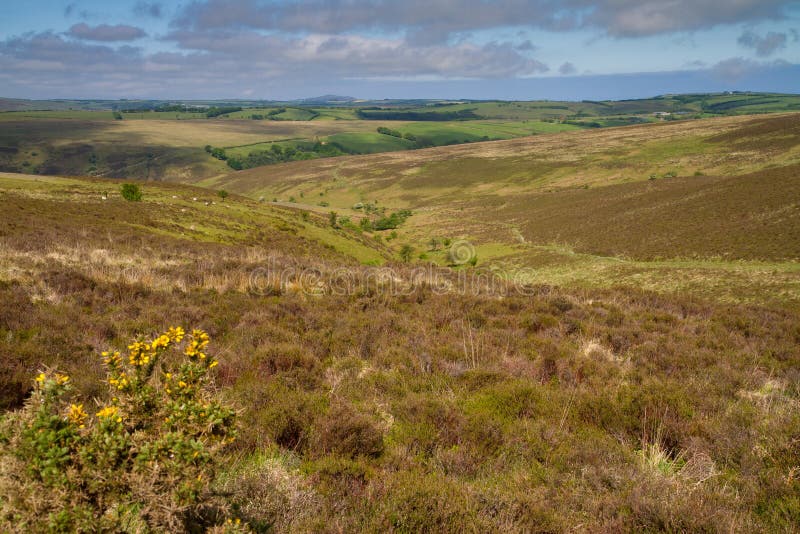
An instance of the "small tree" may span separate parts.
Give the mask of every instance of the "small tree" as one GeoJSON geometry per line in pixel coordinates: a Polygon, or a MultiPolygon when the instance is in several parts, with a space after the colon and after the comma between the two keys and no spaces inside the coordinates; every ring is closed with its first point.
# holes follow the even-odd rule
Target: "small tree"
{"type": "Polygon", "coordinates": [[[401,247],[400,254],[401,259],[405,262],[409,262],[413,256],[414,252],[414,248],[409,244],[405,244],[401,247]]]}
{"type": "Polygon", "coordinates": [[[329,220],[330,226],[334,228],[338,228],[338,217],[336,212],[332,210],[329,214],[329,220]]]}
{"type": "Polygon", "coordinates": [[[121,186],[121,193],[123,198],[128,201],[135,201],[137,202],[142,200],[142,194],[141,190],[138,185],[134,184],[126,183],[121,186]]]}
{"type": "Polygon", "coordinates": [[[223,202],[229,195],[229,194],[226,190],[222,189],[218,191],[218,195],[222,200],[223,202]]]}
{"type": "MultiPolygon", "coordinates": [[[[109,532],[194,531],[222,523],[226,514],[225,503],[211,491],[217,455],[233,440],[234,411],[220,403],[209,386],[209,372],[219,363],[205,352],[210,337],[199,329],[188,335],[178,326],[148,341],[137,341],[129,345],[127,355],[109,351],[102,354],[107,371],[106,394],[93,410],[72,395],[69,376],[47,371],[36,376],[34,392],[23,409],[0,419],[0,531],[15,531],[22,526],[31,531],[109,532]]],[[[220,527],[230,531],[240,528],[235,521],[220,527]]]]}

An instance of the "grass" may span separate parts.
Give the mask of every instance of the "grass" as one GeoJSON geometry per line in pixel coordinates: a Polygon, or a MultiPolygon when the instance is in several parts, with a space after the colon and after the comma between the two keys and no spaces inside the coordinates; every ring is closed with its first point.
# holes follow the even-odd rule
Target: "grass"
{"type": "Polygon", "coordinates": [[[307,109],[293,108],[287,108],[286,111],[275,115],[275,119],[279,120],[300,121],[308,121],[313,119],[317,114],[312,111],[307,109]]]}
{"type": "MultiPolygon", "coordinates": [[[[486,102],[410,107],[410,111],[431,113],[472,109],[478,120],[406,123],[402,121],[358,120],[356,107],[305,108],[288,105],[281,107],[249,108],[210,120],[202,113],[147,112],[124,113],[120,122],[108,110],[62,109],[66,104],[81,107],[80,103],[52,103],[54,111],[0,111],[0,170],[25,173],[83,175],[180,181],[205,180],[229,171],[225,164],[200,151],[207,145],[232,148],[239,157],[246,157],[249,147],[261,148],[275,142],[307,144],[329,137],[350,152],[360,154],[503,139],[564,132],[591,126],[616,126],[659,120],[652,113],[681,113],[668,119],[793,109],[798,97],[767,94],[739,94],[731,95],[685,95],[644,100],[613,102],[486,102]],[[382,126],[418,137],[417,143],[379,138],[374,130],[382,126]],[[280,109],[287,110],[274,116],[277,120],[250,120],[253,114],[265,115],[280,109]]],[[[727,154],[723,144],[715,149],[696,143],[696,136],[688,136],[686,142],[673,138],[667,143],[644,138],[641,153],[630,152],[623,158],[611,151],[608,158],[594,158],[600,151],[590,150],[582,157],[596,179],[629,180],[671,171],[707,172],[705,163],[712,152],[721,161],[727,154]],[[669,149],[679,158],[666,169],[646,164],[653,159],[666,159],[669,149]],[[639,175],[617,176],[617,169],[635,170],[639,175]]],[[[566,185],[564,173],[540,178],[566,185]]],[[[739,173],[742,157],[724,170],[739,173]]],[[[756,171],[763,163],[755,160],[751,166],[756,171]]],[[[399,105],[388,103],[389,113],[399,105]]],[[[695,131],[702,128],[691,126],[686,130],[695,131]]],[[[103,105],[93,101],[88,107],[103,105]]],[[[16,103],[24,107],[30,103],[16,103]]]]}
{"type": "Polygon", "coordinates": [[[732,94],[710,94],[672,95],[646,99],[594,102],[529,101],[525,102],[478,102],[456,103],[440,106],[425,105],[403,107],[404,110],[423,112],[471,110],[481,118],[516,121],[527,120],[560,120],[597,121],[611,126],[629,124],[631,119],[654,120],[653,113],[680,113],[679,117],[709,116],[796,111],[800,105],[800,97],[795,95],[760,93],[736,93],[732,94]]]}
{"type": "Polygon", "coordinates": [[[576,126],[535,121],[511,122],[468,121],[466,122],[440,123],[421,122],[417,123],[411,123],[400,129],[403,133],[407,132],[430,141],[437,146],[454,144],[492,139],[506,139],[542,133],[554,133],[580,129],[576,126]]]}

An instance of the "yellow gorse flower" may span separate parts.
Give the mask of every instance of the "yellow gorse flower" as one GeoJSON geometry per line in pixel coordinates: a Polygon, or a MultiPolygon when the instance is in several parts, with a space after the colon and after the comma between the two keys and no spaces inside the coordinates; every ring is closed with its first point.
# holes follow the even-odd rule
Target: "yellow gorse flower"
{"type": "Polygon", "coordinates": [[[109,384],[115,387],[119,390],[125,389],[130,383],[128,378],[125,372],[121,372],[118,376],[111,376],[108,380],[109,384]]]}
{"type": "Polygon", "coordinates": [[[202,351],[209,343],[209,336],[204,330],[194,329],[191,335],[192,339],[183,352],[188,356],[193,358],[196,357],[201,360],[205,360],[206,356],[202,351]]]}
{"type": "Polygon", "coordinates": [[[139,366],[146,365],[150,360],[152,356],[151,352],[151,345],[143,342],[135,342],[128,346],[129,351],[129,363],[134,366],[139,366]]]}
{"type": "Polygon", "coordinates": [[[39,373],[35,379],[36,382],[40,384],[43,384],[46,379],[46,377],[45,373],[39,373]]]}
{"type": "Polygon", "coordinates": [[[115,418],[116,422],[121,422],[122,418],[118,414],[118,408],[114,406],[103,407],[100,411],[96,412],[96,417],[105,419],[110,418],[115,418]]]}
{"type": "Polygon", "coordinates": [[[69,376],[57,373],[56,372],[55,379],[57,384],[59,385],[63,385],[67,383],[70,379],[69,376]]]}
{"type": "Polygon", "coordinates": [[[86,419],[88,415],[83,408],[83,404],[71,404],[68,414],[68,420],[72,423],[79,426],[81,428],[83,428],[86,419]]]}
{"type": "Polygon", "coordinates": [[[113,406],[103,407],[100,411],[99,410],[96,414],[97,417],[105,418],[106,417],[110,417],[116,414],[118,410],[118,408],[113,406]]]}
{"type": "Polygon", "coordinates": [[[157,350],[160,348],[164,348],[168,347],[171,342],[171,338],[166,334],[162,334],[151,342],[151,347],[153,351],[157,350]]]}
{"type": "Polygon", "coordinates": [[[185,331],[182,327],[178,326],[179,327],[170,327],[165,334],[167,336],[173,341],[177,343],[181,341],[185,335],[185,331]]]}
{"type": "Polygon", "coordinates": [[[107,351],[102,353],[103,360],[105,364],[111,367],[117,367],[121,362],[121,357],[119,352],[109,352],[107,351]]]}

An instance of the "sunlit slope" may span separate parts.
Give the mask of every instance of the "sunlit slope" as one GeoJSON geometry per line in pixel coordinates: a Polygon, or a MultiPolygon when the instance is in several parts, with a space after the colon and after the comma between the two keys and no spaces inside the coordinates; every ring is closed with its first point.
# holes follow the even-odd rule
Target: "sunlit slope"
{"type": "Polygon", "coordinates": [[[346,212],[357,202],[374,201],[391,208],[411,208],[421,215],[412,221],[485,240],[528,241],[538,243],[568,243],[582,251],[608,255],[622,255],[643,259],[662,257],[727,257],[739,259],[794,259],[800,257],[799,213],[800,114],[762,118],[730,118],[583,132],[412,152],[296,163],[235,173],[213,183],[244,194],[282,200],[303,197],[310,204],[321,201],[346,212]]]}
{"type": "MultiPolygon", "coordinates": [[[[252,268],[261,267],[269,254],[302,254],[322,260],[327,258],[346,263],[380,263],[392,255],[379,244],[356,233],[330,227],[325,218],[296,210],[263,204],[241,197],[229,197],[223,201],[214,191],[174,184],[142,183],[143,201],[130,203],[121,198],[118,181],[0,173],[0,198],[3,208],[0,218],[0,237],[6,247],[34,251],[37,258],[60,261],[73,256],[77,263],[105,262],[106,257],[82,246],[84,241],[108,241],[108,249],[143,250],[141,258],[130,257],[116,261],[124,274],[140,267],[157,271],[165,265],[185,265],[188,278],[199,276],[209,264],[224,263],[227,255],[248,256],[250,250],[258,251],[249,260],[252,268]],[[194,256],[208,257],[208,264],[196,264],[194,256]],[[133,270],[125,271],[125,263],[133,270]]],[[[241,283],[246,286],[249,273],[231,274],[232,279],[241,274],[241,283]]],[[[225,277],[225,265],[219,265],[219,275],[225,277]]]]}
{"type": "Polygon", "coordinates": [[[699,173],[714,175],[742,174],[763,168],[800,161],[800,114],[788,114],[765,117],[731,117],[563,133],[551,135],[387,154],[307,161],[231,173],[216,181],[244,194],[286,197],[301,191],[329,194],[346,202],[367,199],[376,192],[398,205],[459,200],[487,193],[507,194],[641,181],[670,175],[689,176],[699,173]]]}
{"type": "Polygon", "coordinates": [[[400,230],[399,242],[408,242],[435,261],[447,261],[443,251],[429,250],[431,238],[466,238],[475,245],[481,265],[499,266],[513,272],[522,268],[535,269],[537,282],[571,285],[602,286],[629,285],[668,292],[687,291],[726,301],[800,302],[800,118],[798,114],[776,116],[736,117],[566,133],[539,137],[408,152],[295,163],[235,173],[206,185],[228,188],[247,195],[282,201],[293,198],[308,208],[356,216],[355,202],[374,202],[389,209],[409,208],[415,213],[400,230]]]}

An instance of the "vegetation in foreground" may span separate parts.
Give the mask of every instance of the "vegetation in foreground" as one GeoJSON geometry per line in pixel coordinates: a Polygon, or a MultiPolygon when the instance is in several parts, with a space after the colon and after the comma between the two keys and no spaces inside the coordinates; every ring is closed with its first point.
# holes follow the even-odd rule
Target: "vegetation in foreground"
{"type": "Polygon", "coordinates": [[[234,532],[239,524],[226,515],[229,507],[210,487],[215,478],[215,462],[220,451],[233,441],[234,412],[217,401],[209,390],[209,372],[220,363],[207,354],[208,334],[198,329],[188,334],[180,327],[172,327],[151,340],[138,340],[129,345],[124,357],[119,351],[103,351],[106,390],[101,399],[93,399],[96,407],[71,395],[70,377],[56,372],[39,372],[34,389],[24,408],[4,418],[0,432],[0,525],[5,531],[44,530],[59,532],[123,531],[127,532],[216,530],[234,532]],[[182,357],[177,360],[171,353],[185,339],[182,357]]]}
{"type": "Polygon", "coordinates": [[[392,264],[394,292],[348,254],[366,245],[351,236],[352,248],[330,249],[315,239],[344,239],[344,229],[305,226],[301,214],[231,196],[224,203],[206,206],[190,200],[203,190],[144,183],[142,202],[130,203],[116,195],[100,196],[115,189],[105,181],[3,178],[0,217],[0,374],[3,409],[17,411],[32,394],[30,377],[45,366],[70,376],[75,396],[104,398],[106,369],[96,353],[176,324],[196,324],[214,337],[219,365],[214,383],[224,403],[239,410],[238,438],[222,456],[212,487],[223,494],[238,517],[258,531],[553,532],[569,530],[616,531],[791,531],[800,522],[799,369],[800,319],[795,311],[625,289],[566,289],[539,285],[501,294],[489,277],[468,290],[459,290],[459,275],[478,272],[465,265],[447,276],[450,284],[434,285],[414,277],[414,265],[392,264]],[[288,275],[280,281],[263,275],[266,267],[288,275]],[[351,285],[346,293],[336,291],[344,272],[351,285]]]}

